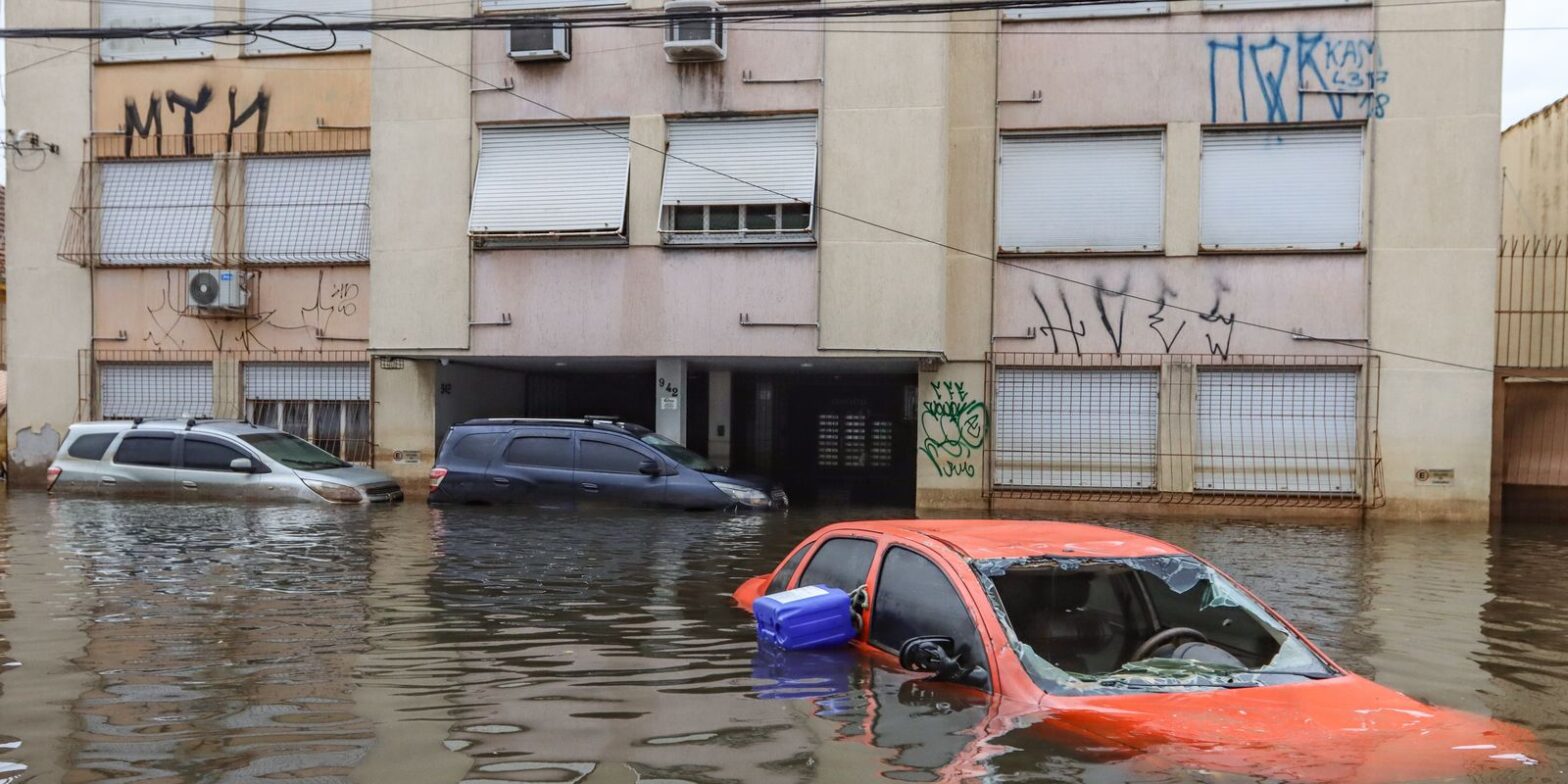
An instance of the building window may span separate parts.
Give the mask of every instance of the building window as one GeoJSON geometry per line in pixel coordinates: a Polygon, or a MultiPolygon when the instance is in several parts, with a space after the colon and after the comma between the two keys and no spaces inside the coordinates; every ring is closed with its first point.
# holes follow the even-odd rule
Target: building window
{"type": "Polygon", "coordinates": [[[101,168],[98,220],[100,261],[105,265],[204,264],[213,262],[214,164],[208,159],[104,163],[101,168]]]}
{"type": "Polygon", "coordinates": [[[1332,7],[1366,5],[1371,5],[1373,0],[1202,0],[1202,11],[1236,11],[1289,9],[1319,7],[1332,7]]]}
{"type": "Polygon", "coordinates": [[[368,363],[317,363],[253,362],[244,365],[244,393],[247,419],[253,423],[282,430],[304,439],[349,462],[369,463],[371,456],[370,378],[368,363]]]}
{"type": "Polygon", "coordinates": [[[812,241],[817,145],[815,116],[765,119],[676,121],[670,124],[662,194],[661,230],[666,244],[797,243],[812,241]]]}
{"type": "Polygon", "coordinates": [[[1203,135],[1200,196],[1201,247],[1208,250],[1344,250],[1361,248],[1363,204],[1363,130],[1360,126],[1246,131],[1208,130],[1203,135]]]}
{"type": "Polygon", "coordinates": [[[1351,495],[1357,491],[1358,400],[1359,372],[1353,368],[1314,370],[1264,369],[1199,369],[1197,395],[1198,453],[1193,485],[1200,491],[1256,493],[1351,495]]]}
{"type": "Polygon", "coordinates": [[[1068,19],[1104,17],[1144,16],[1169,13],[1169,0],[1126,0],[1122,2],[1100,3],[1064,6],[1004,9],[1004,19],[1011,20],[1068,19]]]}
{"type": "Polygon", "coordinates": [[[104,419],[209,417],[213,415],[213,365],[209,362],[103,363],[98,366],[99,416],[104,419]]]}
{"type": "MultiPolygon", "coordinates": [[[[159,27],[184,27],[215,22],[213,0],[162,0],[154,3],[102,2],[97,3],[99,25],[105,27],[136,28],[159,27]]],[[[104,61],[135,61],[209,58],[213,53],[213,42],[199,39],[170,40],[138,37],[102,40],[99,45],[99,58],[104,61]]]]}
{"type": "Polygon", "coordinates": [[[1164,167],[1162,132],[1122,134],[1057,134],[1002,137],[998,172],[997,236],[1000,249],[1007,252],[1149,252],[1162,248],[1164,167]]]}
{"type": "Polygon", "coordinates": [[[368,262],[370,249],[370,161],[367,155],[305,156],[253,157],[245,158],[245,259],[249,262],[368,262]]]}
{"type": "Polygon", "coordinates": [[[469,234],[479,237],[506,237],[550,241],[590,238],[623,238],[630,156],[629,127],[625,122],[594,125],[483,127],[469,223],[469,234]]]}
{"type": "MultiPolygon", "coordinates": [[[[246,44],[244,52],[248,55],[285,54],[307,54],[312,52],[368,50],[371,45],[371,33],[366,31],[281,31],[270,33],[246,44]]],[[[246,22],[257,25],[291,14],[301,14],[330,23],[367,21],[372,15],[372,0],[249,0],[246,4],[246,22]]]]}
{"type": "Polygon", "coordinates": [[[1154,369],[1101,369],[998,368],[996,379],[993,470],[993,485],[1004,488],[1153,490],[1156,484],[1159,410],[1159,372],[1154,369]]]}

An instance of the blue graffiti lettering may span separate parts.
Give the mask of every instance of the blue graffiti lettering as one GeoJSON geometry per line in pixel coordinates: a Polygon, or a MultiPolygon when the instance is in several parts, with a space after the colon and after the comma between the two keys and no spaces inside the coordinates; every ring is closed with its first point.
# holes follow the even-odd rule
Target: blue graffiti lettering
{"type": "Polygon", "coordinates": [[[1390,79],[1376,42],[1369,38],[1343,38],[1327,32],[1297,32],[1292,40],[1275,34],[1244,35],[1208,40],[1211,122],[1219,122],[1222,118],[1250,122],[1252,106],[1263,105],[1266,122],[1281,123],[1323,119],[1343,120],[1359,110],[1361,118],[1384,118],[1391,98],[1386,89],[1390,79]]]}

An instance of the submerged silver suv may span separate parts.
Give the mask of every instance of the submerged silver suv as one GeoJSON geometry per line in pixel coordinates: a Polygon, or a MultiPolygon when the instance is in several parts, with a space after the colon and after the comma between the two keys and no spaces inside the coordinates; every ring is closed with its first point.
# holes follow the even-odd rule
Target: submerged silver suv
{"type": "Polygon", "coordinates": [[[295,500],[342,503],[402,501],[403,491],[390,476],[372,469],[354,466],[287,432],[243,422],[206,420],[80,422],[70,427],[57,457],[48,470],[49,490],[54,494],[288,501],[295,500]]]}

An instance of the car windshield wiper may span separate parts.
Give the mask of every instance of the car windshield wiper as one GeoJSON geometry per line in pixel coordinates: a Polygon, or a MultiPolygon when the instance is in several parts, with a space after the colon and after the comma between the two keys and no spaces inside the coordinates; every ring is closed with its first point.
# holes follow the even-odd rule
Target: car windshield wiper
{"type": "Polygon", "coordinates": [[[1265,684],[1254,681],[1235,681],[1219,680],[1220,676],[1203,676],[1215,680],[1204,680],[1173,682],[1163,682],[1132,680],[1124,678],[1105,678],[1098,681],[1098,685],[1116,688],[1130,688],[1154,690],[1196,688],[1212,688],[1235,689],[1260,687],[1265,684]]]}
{"type": "Polygon", "coordinates": [[[1267,675],[1291,676],[1314,680],[1323,680],[1341,677],[1341,673],[1329,672],[1310,672],[1283,670],[1236,670],[1236,671],[1224,673],[1225,676],[1246,675],[1260,676],[1267,675]]]}

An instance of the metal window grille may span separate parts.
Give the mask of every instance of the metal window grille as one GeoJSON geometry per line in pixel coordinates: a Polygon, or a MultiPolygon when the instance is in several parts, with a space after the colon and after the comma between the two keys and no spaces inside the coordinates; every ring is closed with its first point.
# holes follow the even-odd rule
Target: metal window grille
{"type": "Polygon", "coordinates": [[[1083,355],[1000,353],[992,355],[989,379],[994,423],[986,452],[989,497],[1094,501],[1142,501],[1183,504],[1376,507],[1383,502],[1377,427],[1379,363],[1374,355],[1284,355],[1215,357],[1207,355],[1083,355]]]}
{"type": "Polygon", "coordinates": [[[1503,241],[1499,253],[1496,319],[1496,365],[1506,368],[1568,368],[1568,237],[1513,237],[1503,241]]]}
{"type": "Polygon", "coordinates": [[[373,456],[373,416],[370,359],[365,351],[288,351],[264,352],[92,350],[82,352],[78,419],[102,419],[213,417],[247,420],[293,433],[350,462],[369,464],[373,456]]]}
{"type": "Polygon", "coordinates": [[[370,160],[366,155],[336,156],[287,156],[248,158],[244,161],[245,195],[244,206],[245,262],[367,262],[370,254],[370,160]]]}

